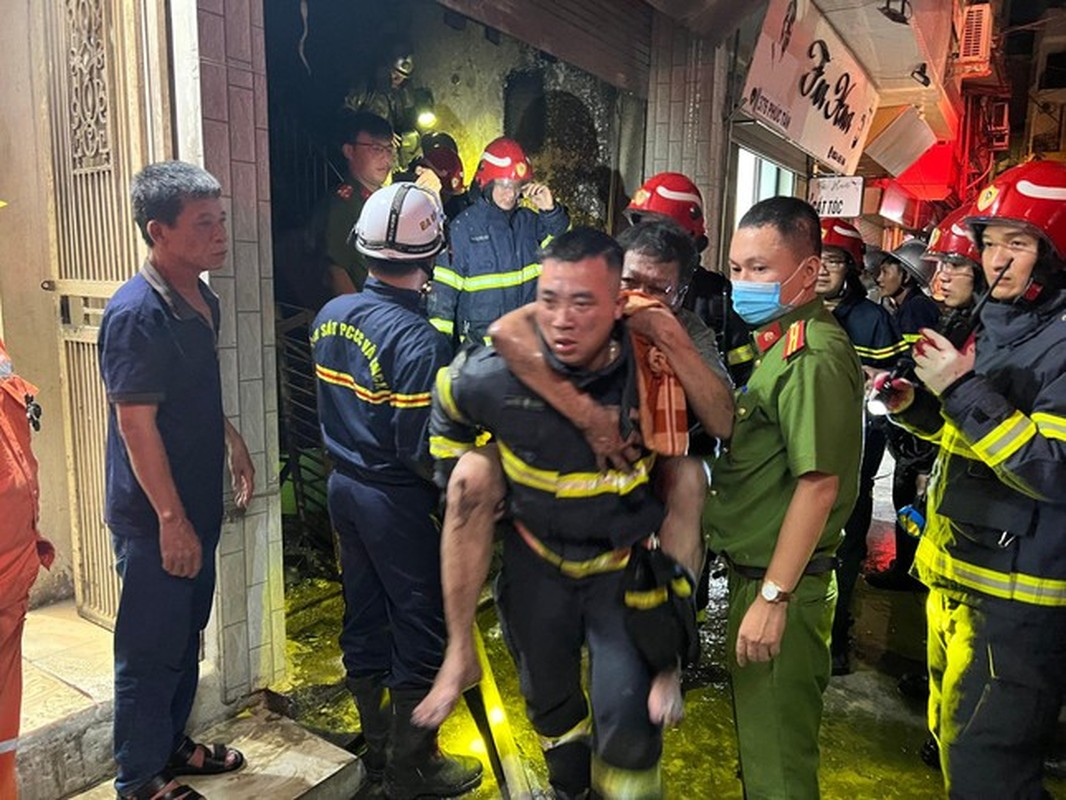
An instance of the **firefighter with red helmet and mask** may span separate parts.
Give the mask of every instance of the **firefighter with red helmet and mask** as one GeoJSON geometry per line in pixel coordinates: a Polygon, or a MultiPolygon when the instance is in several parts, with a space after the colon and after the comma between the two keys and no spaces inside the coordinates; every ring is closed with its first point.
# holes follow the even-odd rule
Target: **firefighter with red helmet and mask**
{"type": "Polygon", "coordinates": [[[949,798],[1046,798],[1041,777],[1066,687],[1066,541],[1066,364],[1066,164],[1033,161],[1005,172],[980,193],[966,221],[980,251],[983,274],[991,287],[989,301],[980,311],[980,330],[973,344],[958,345],[926,328],[913,353],[920,387],[882,373],[874,382],[895,420],[940,445],[930,489],[926,525],[914,560],[915,573],[928,588],[929,723],[938,745],[949,798]]]}
{"type": "MultiPolygon", "coordinates": [[[[866,248],[860,232],[850,223],[842,219],[823,218],[821,222],[822,244],[821,262],[815,288],[818,295],[844,329],[863,365],[872,368],[890,369],[907,348],[892,317],[884,308],[868,299],[861,278],[866,248]]],[[[867,553],[866,539],[873,513],[873,484],[886,447],[883,421],[872,417],[866,419],[859,492],[854,509],[845,525],[845,537],[837,553],[838,598],[833,621],[831,647],[833,675],[850,673],[850,629],[852,625],[851,604],[854,588],[867,553]]]]}
{"type": "Polygon", "coordinates": [[[488,143],[482,155],[474,178],[481,192],[474,204],[455,219],[450,228],[451,264],[436,266],[430,302],[430,319],[433,325],[459,344],[469,340],[484,342],[490,325],[503,314],[533,301],[540,268],[536,255],[540,247],[569,228],[569,217],[547,186],[533,181],[533,169],[522,147],[512,139],[502,137],[488,143]]]}
{"type": "Polygon", "coordinates": [[[702,195],[696,184],[681,172],[661,172],[652,176],[635,193],[624,213],[631,224],[655,218],[669,218],[681,226],[693,240],[698,259],[685,274],[681,291],[683,307],[695,313],[715,333],[718,349],[723,355],[732,379],[738,387],[745,384],[753,366],[754,357],[749,328],[732,309],[728,280],[723,274],[699,267],[698,256],[708,245],[702,195]]]}

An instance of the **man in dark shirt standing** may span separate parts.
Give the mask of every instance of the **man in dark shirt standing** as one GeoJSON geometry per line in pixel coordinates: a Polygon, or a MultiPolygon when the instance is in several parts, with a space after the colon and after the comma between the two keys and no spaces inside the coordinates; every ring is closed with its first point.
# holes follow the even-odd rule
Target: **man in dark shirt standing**
{"type": "Polygon", "coordinates": [[[199,637],[209,618],[215,584],[215,553],[221,529],[223,468],[227,448],[236,506],[246,508],[254,489],[254,470],[242,438],[224,416],[216,345],[219,326],[219,300],[198,275],[224,266],[228,245],[219,181],[199,167],[179,162],[162,162],[145,167],[132,181],[133,215],[150,251],[139,273],[118,289],[106,308],[99,335],[101,369],[110,405],[106,460],[106,521],[110,528],[122,587],[115,630],[115,677],[114,748],[118,769],[116,788],[120,798],[150,798],[170,792],[183,797],[174,775],[223,773],[242,767],[244,757],[231,747],[198,745],[184,734],[198,683],[199,637]]]}

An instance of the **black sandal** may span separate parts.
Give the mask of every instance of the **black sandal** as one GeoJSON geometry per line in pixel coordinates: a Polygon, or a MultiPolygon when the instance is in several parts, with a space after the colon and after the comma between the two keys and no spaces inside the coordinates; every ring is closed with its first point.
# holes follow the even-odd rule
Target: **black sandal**
{"type": "Polygon", "coordinates": [[[166,786],[174,780],[171,774],[165,772],[158,775],[129,795],[117,795],[118,800],[207,800],[206,797],[187,785],[179,784],[172,789],[161,794],[166,786]]]}
{"type": "Polygon", "coordinates": [[[168,771],[172,776],[195,775],[215,775],[239,770],[245,763],[245,758],[240,751],[220,743],[209,745],[196,743],[187,735],[171,757],[167,766],[168,771]],[[189,762],[201,746],[205,752],[202,766],[194,766],[189,762]],[[236,755],[233,763],[227,763],[227,758],[231,753],[236,755]]]}

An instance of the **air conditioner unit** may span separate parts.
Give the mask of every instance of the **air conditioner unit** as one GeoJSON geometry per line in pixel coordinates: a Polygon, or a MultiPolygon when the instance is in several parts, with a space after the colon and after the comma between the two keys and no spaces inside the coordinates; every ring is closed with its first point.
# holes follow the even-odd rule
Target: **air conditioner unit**
{"type": "Polygon", "coordinates": [[[976,77],[985,76],[991,73],[991,51],[993,20],[993,9],[990,4],[968,5],[964,11],[963,25],[959,38],[959,52],[956,64],[965,77],[976,77]]]}

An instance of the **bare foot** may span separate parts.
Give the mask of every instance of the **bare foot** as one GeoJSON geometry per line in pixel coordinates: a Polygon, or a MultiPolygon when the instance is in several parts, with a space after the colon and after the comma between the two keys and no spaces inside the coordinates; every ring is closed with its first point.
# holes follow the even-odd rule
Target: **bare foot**
{"type": "Polygon", "coordinates": [[[648,707],[649,717],[652,723],[664,727],[676,727],[684,717],[684,709],[680,681],[680,670],[675,669],[658,673],[653,679],[648,698],[648,707]]]}
{"type": "Polygon", "coordinates": [[[412,713],[412,720],[416,725],[426,728],[435,728],[441,725],[454,708],[464,690],[478,682],[481,677],[481,669],[477,661],[477,657],[472,649],[460,649],[449,646],[446,651],[444,660],[430,691],[412,713]]]}

